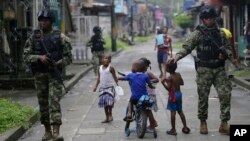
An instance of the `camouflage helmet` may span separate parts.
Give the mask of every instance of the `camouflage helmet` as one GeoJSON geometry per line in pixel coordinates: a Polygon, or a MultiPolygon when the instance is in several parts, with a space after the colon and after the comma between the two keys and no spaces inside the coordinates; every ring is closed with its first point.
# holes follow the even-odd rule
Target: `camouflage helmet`
{"type": "Polygon", "coordinates": [[[211,6],[207,5],[206,5],[202,7],[200,13],[200,19],[211,18],[216,18],[217,16],[217,14],[215,8],[211,6]]]}
{"type": "Polygon", "coordinates": [[[94,33],[101,32],[101,28],[99,26],[95,26],[93,29],[93,31],[94,33]]]}
{"type": "Polygon", "coordinates": [[[47,18],[52,22],[56,21],[55,20],[55,19],[54,15],[52,11],[48,9],[44,9],[38,12],[38,21],[42,20],[42,18],[47,18]]]}

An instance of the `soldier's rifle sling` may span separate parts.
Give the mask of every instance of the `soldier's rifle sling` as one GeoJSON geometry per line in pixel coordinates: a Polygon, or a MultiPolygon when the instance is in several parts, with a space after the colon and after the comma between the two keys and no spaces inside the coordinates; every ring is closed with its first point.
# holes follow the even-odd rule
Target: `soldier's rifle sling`
{"type": "MultiPolygon", "coordinates": [[[[50,54],[43,41],[44,41],[41,35],[41,41],[40,39],[41,43],[41,44],[44,49],[46,53],[46,55],[50,60],[50,64],[51,64],[53,68],[54,74],[59,82],[60,82],[64,89],[66,93],[68,92],[66,86],[65,86],[60,72],[57,67],[55,63],[56,63],[55,60],[53,60],[50,54]]],[[[40,29],[41,34],[42,36],[42,32],[40,29]]]]}
{"type": "Polygon", "coordinates": [[[233,62],[232,59],[231,59],[226,51],[226,50],[224,46],[221,46],[210,36],[202,29],[200,28],[202,27],[198,26],[197,29],[204,35],[214,44],[215,44],[220,51],[221,51],[224,56],[224,58],[225,56],[227,60],[228,59],[232,62],[233,62]]]}

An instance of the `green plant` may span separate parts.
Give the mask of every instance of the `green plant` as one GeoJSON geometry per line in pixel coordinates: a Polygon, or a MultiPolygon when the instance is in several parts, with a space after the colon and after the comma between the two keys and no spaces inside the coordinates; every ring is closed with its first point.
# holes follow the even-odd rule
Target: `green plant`
{"type": "Polygon", "coordinates": [[[140,42],[140,43],[149,41],[149,40],[153,38],[152,36],[147,36],[141,37],[137,36],[139,37],[135,37],[134,41],[136,42],[140,42]]]}
{"type": "MultiPolygon", "coordinates": [[[[132,47],[130,46],[126,43],[120,40],[116,40],[116,42],[117,50],[119,48],[124,49],[132,47]]],[[[104,47],[107,49],[111,49],[112,48],[111,37],[107,36],[104,37],[105,43],[104,47]]]]}
{"type": "Polygon", "coordinates": [[[181,14],[180,14],[174,17],[174,20],[175,24],[179,25],[181,28],[185,29],[191,26],[192,26],[193,22],[192,24],[192,17],[193,16],[189,15],[183,13],[181,14]]]}
{"type": "Polygon", "coordinates": [[[24,126],[27,127],[28,121],[31,115],[33,115],[35,112],[36,111],[32,108],[27,106],[23,106],[18,103],[14,103],[6,99],[2,98],[0,98],[0,133],[2,133],[14,127],[22,125],[26,125],[24,126]]]}
{"type": "Polygon", "coordinates": [[[242,70],[238,70],[233,72],[233,75],[237,77],[250,76],[250,70],[248,69],[244,69],[242,70]]]}

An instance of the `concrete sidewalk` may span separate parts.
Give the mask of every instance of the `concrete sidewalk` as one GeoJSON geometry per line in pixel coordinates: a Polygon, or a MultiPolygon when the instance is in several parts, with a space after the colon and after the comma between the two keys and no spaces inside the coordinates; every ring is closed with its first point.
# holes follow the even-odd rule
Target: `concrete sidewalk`
{"type": "MultiPolygon", "coordinates": [[[[35,89],[13,89],[11,90],[0,90],[0,97],[3,97],[12,101],[20,103],[21,105],[34,107],[37,111],[34,115],[32,115],[28,122],[32,125],[39,120],[39,108],[35,89]]],[[[85,75],[90,71],[92,70],[93,66],[90,64],[86,64],[86,62],[83,63],[79,62],[73,62],[73,63],[66,67],[66,76],[74,76],[69,79],[64,81],[65,86],[67,90],[69,90],[85,75]]],[[[21,126],[14,128],[4,133],[0,134],[0,141],[15,141],[17,140],[28,130],[27,127],[21,126]]],[[[114,56],[118,54],[123,50],[121,49],[120,49],[116,52],[111,52],[112,56],[114,56]]]]}

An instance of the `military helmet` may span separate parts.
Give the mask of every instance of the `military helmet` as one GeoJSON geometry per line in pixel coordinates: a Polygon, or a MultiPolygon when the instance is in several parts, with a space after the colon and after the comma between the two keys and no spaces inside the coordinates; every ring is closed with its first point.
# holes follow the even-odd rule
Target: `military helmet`
{"type": "Polygon", "coordinates": [[[47,9],[44,9],[38,12],[38,20],[39,22],[42,18],[46,18],[50,19],[51,22],[54,22],[55,18],[53,12],[51,10],[47,9]]]}
{"type": "Polygon", "coordinates": [[[200,13],[200,19],[211,18],[216,18],[217,16],[217,14],[215,8],[211,6],[207,5],[206,5],[202,7],[200,13]]]}
{"type": "Polygon", "coordinates": [[[101,32],[101,28],[99,26],[95,26],[93,29],[93,31],[94,33],[101,32]]]}

